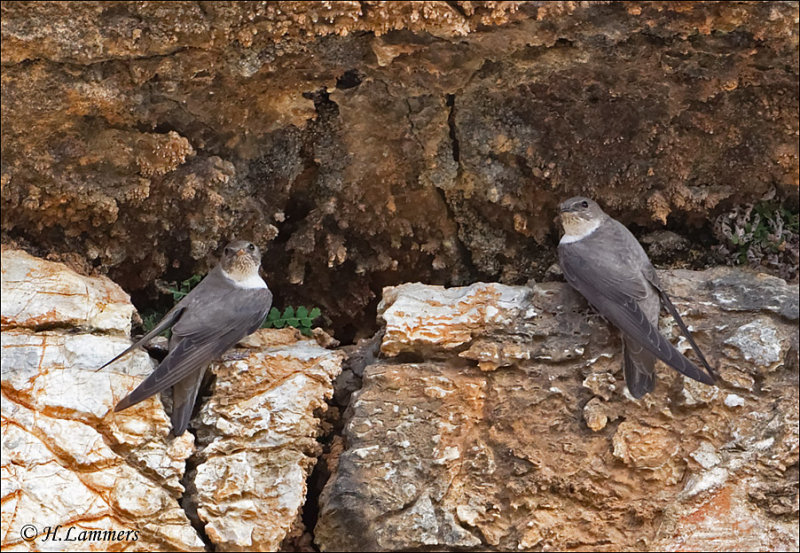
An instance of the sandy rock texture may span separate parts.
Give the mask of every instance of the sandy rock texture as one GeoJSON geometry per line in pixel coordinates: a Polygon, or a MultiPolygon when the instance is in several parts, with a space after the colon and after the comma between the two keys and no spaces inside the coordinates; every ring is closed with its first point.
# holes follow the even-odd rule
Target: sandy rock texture
{"type": "Polygon", "coordinates": [[[276,550],[285,542],[300,543],[304,529],[300,514],[306,498],[306,480],[322,449],[316,440],[322,428],[317,414],[325,410],[344,354],[328,350],[293,330],[260,330],[210,368],[216,377],[211,393],[194,420],[198,439],[189,431],[178,438],[169,437],[170,421],[159,398],[151,398],[123,412],[112,413],[113,406],[155,368],[155,362],[140,350],[97,373],[97,368],[130,345],[130,321],[134,310],[126,294],[106,277],[86,278],[58,263],[41,260],[20,251],[5,249],[2,256],[2,492],[2,545],[4,550],[114,550],[203,550],[209,543],[219,550],[276,550]],[[132,532],[122,539],[90,531],[132,532]]]}
{"type": "Polygon", "coordinates": [[[553,262],[554,208],[561,199],[577,193],[591,194],[625,222],[659,229],[665,221],[684,235],[729,209],[774,193],[779,200],[795,197],[798,183],[798,5],[790,2],[673,3],[669,2],[363,2],[167,2],[6,3],[2,5],[2,238],[45,253],[76,252],[129,291],[147,288],[156,277],[181,278],[208,270],[210,255],[235,234],[261,243],[272,289],[289,304],[319,304],[345,334],[364,320],[365,306],[374,309],[383,286],[416,280],[453,285],[489,279],[517,285],[540,275],[553,262]]]}
{"type": "MultiPolygon", "coordinates": [[[[718,388],[699,384],[660,364],[655,392],[636,402],[626,391],[621,371],[621,345],[615,333],[567,284],[552,282],[523,287],[479,283],[459,289],[408,283],[386,289],[378,313],[385,326],[380,358],[363,369],[363,387],[352,395],[343,435],[333,445],[327,461],[332,475],[322,495],[315,539],[321,550],[677,550],[793,550],[798,548],[798,290],[777,278],[741,270],[718,268],[700,272],[678,270],[659,273],[699,344],[722,377],[718,388]]],[[[660,327],[683,350],[690,349],[671,318],[664,316],[660,327]]]]}

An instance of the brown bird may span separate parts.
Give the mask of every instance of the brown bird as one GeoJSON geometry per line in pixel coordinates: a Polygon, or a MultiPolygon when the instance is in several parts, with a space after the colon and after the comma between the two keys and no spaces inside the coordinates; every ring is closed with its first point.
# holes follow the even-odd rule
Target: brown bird
{"type": "Polygon", "coordinates": [[[659,359],[682,374],[708,385],[715,384],[715,375],[662,286],[650,261],[640,244],[625,226],[610,217],[592,200],[582,197],[574,197],[560,204],[561,220],[565,233],[558,246],[560,264],[566,280],[602,315],[622,332],[623,344],[623,366],[626,383],[632,397],[639,398],[653,390],[655,381],[654,364],[659,359]],[[681,353],[658,331],[658,318],[662,302],[673,317],[707,372],[701,370],[681,353]]]}
{"type": "Polygon", "coordinates": [[[173,408],[171,418],[173,435],[180,436],[188,426],[200,385],[208,365],[241,340],[259,328],[271,307],[272,295],[263,279],[258,274],[261,257],[259,249],[249,241],[233,241],[225,247],[221,261],[205,278],[165,315],[155,328],[98,370],[102,369],[133,350],[147,343],[171,326],[172,330],[168,354],[149,377],[116,405],[114,411],[121,411],[167,389],[172,387],[173,408]]]}

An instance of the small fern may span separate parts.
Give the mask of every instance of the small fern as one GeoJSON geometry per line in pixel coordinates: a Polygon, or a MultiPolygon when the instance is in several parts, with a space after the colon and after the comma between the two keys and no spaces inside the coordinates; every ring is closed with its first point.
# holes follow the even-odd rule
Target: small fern
{"type": "Polygon", "coordinates": [[[177,288],[168,288],[169,292],[172,292],[173,300],[177,302],[184,298],[204,277],[200,275],[194,275],[188,279],[181,281],[177,288]]]}
{"type": "Polygon", "coordinates": [[[283,314],[275,307],[272,308],[267,316],[261,328],[276,328],[293,327],[299,329],[303,335],[308,336],[312,334],[311,330],[314,320],[321,315],[321,310],[315,307],[309,310],[304,306],[296,308],[289,306],[284,309],[283,314]]]}

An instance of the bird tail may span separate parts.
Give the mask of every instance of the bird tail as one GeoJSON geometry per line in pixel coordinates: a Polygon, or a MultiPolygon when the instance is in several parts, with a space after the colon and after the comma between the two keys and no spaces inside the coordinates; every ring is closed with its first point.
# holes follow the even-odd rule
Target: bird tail
{"type": "Polygon", "coordinates": [[[655,373],[654,368],[656,357],[643,347],[637,343],[626,338],[623,338],[623,365],[626,384],[632,396],[637,399],[652,391],[655,383],[655,373]]]}
{"type": "Polygon", "coordinates": [[[188,427],[194,408],[199,389],[204,379],[205,368],[195,374],[193,374],[175,384],[172,389],[172,411],[171,415],[172,429],[171,434],[176,437],[182,435],[188,427]]]}

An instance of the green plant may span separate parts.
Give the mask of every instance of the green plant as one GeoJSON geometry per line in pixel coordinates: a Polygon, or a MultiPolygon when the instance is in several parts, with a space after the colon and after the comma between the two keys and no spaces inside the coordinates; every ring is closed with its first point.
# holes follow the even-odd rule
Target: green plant
{"type": "Polygon", "coordinates": [[[141,320],[141,325],[146,334],[149,332],[158,324],[158,322],[162,319],[166,312],[161,312],[153,309],[144,311],[140,314],[141,320]]]}
{"type": "MultiPolygon", "coordinates": [[[[161,292],[171,294],[175,304],[185,297],[202,279],[203,275],[194,275],[189,278],[178,283],[173,282],[167,283],[157,283],[157,286],[161,292]]],[[[167,311],[161,311],[154,309],[150,309],[142,312],[140,316],[142,321],[141,324],[142,328],[146,333],[151,331],[165,315],[167,311]]],[[[171,333],[169,329],[160,334],[170,337],[171,333]]]]}
{"type": "MultiPolygon", "coordinates": [[[[321,316],[321,310],[316,307],[309,310],[305,306],[301,306],[296,309],[291,306],[287,306],[282,313],[273,307],[268,314],[261,328],[283,328],[287,326],[299,329],[303,335],[310,336],[314,320],[321,316]]],[[[194,275],[189,278],[178,283],[170,282],[166,286],[162,285],[161,290],[171,294],[175,303],[183,299],[204,277],[200,275],[194,275]]],[[[142,326],[145,332],[151,331],[166,313],[154,310],[142,312],[142,326]]],[[[169,329],[166,333],[169,338],[169,329]]]]}
{"type": "Polygon", "coordinates": [[[286,326],[294,327],[300,330],[302,334],[307,336],[311,335],[311,330],[314,320],[321,315],[321,310],[315,306],[309,311],[305,306],[301,306],[296,309],[291,306],[284,308],[283,314],[275,307],[272,308],[267,316],[261,328],[283,328],[286,326]]]}
{"type": "Polygon", "coordinates": [[[203,276],[199,275],[193,275],[188,279],[181,281],[177,288],[168,287],[168,291],[172,293],[173,299],[176,303],[184,297],[202,280],[203,276]]]}

